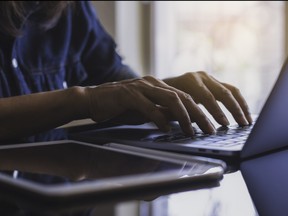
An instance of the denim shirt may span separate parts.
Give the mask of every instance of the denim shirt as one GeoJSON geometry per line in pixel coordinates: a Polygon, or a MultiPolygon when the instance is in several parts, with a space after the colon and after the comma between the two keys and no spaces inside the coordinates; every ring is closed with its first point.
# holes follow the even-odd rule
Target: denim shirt
{"type": "MultiPolygon", "coordinates": [[[[32,22],[27,22],[23,26],[22,35],[16,38],[10,37],[0,32],[0,97],[6,97],[60,89],[76,85],[97,85],[106,82],[138,77],[128,66],[122,64],[122,59],[116,51],[116,45],[111,37],[102,26],[91,3],[87,1],[75,1],[74,5],[70,5],[52,29],[46,30],[40,28],[32,22]]],[[[32,15],[26,19],[33,19],[33,13],[32,15]]]]}

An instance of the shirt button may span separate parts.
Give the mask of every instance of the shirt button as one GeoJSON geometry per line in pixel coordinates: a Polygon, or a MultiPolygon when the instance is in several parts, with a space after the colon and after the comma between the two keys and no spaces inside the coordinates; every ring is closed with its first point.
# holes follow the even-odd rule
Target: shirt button
{"type": "Polygon", "coordinates": [[[18,63],[16,59],[17,58],[13,58],[12,60],[12,64],[14,68],[17,68],[18,67],[18,63]]]}
{"type": "Polygon", "coordinates": [[[63,83],[63,88],[66,89],[68,88],[67,83],[65,80],[63,83]]]}

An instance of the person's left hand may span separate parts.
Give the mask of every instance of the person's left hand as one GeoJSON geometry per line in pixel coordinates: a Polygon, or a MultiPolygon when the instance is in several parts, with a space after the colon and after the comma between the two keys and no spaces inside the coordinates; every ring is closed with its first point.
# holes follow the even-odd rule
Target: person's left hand
{"type": "Polygon", "coordinates": [[[241,94],[238,88],[232,85],[218,81],[213,77],[205,72],[189,72],[177,77],[162,80],[165,82],[165,83],[178,89],[190,94],[194,101],[203,105],[218,123],[226,126],[230,124],[227,118],[217,102],[218,101],[222,102],[227,109],[232,115],[237,123],[242,126],[252,124],[252,120],[247,103],[241,94]]]}

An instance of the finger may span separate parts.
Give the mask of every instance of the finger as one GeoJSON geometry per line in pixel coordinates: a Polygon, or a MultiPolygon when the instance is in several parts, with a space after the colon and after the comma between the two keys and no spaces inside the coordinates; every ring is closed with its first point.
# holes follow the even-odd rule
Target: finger
{"type": "Polygon", "coordinates": [[[146,89],[144,93],[144,95],[150,99],[155,103],[168,108],[179,123],[180,126],[184,132],[192,136],[194,135],[194,131],[192,127],[190,117],[185,107],[176,92],[166,89],[160,87],[154,86],[154,87],[150,89],[146,89]]]}
{"type": "Polygon", "coordinates": [[[159,129],[163,131],[168,132],[170,129],[170,127],[167,120],[160,110],[158,108],[156,105],[143,95],[142,94],[138,94],[136,98],[135,96],[132,104],[131,102],[131,107],[143,114],[147,119],[149,119],[156,124],[159,129]]]}
{"type": "Polygon", "coordinates": [[[215,79],[213,78],[212,77],[209,81],[205,80],[204,82],[209,90],[212,92],[216,99],[223,103],[224,105],[231,113],[234,118],[239,125],[248,125],[248,121],[246,119],[244,112],[243,112],[241,107],[238,102],[233,95],[231,91],[215,79]]]}
{"type": "Polygon", "coordinates": [[[125,91],[123,92],[128,101],[127,102],[131,104],[133,108],[142,112],[145,116],[149,118],[157,124],[160,128],[167,127],[167,122],[164,126],[163,120],[164,114],[159,111],[157,105],[166,106],[173,114],[177,119],[182,130],[186,133],[192,136],[194,135],[194,131],[191,123],[190,118],[184,106],[178,97],[176,93],[166,89],[161,88],[154,86],[145,80],[144,79],[140,79],[127,85],[123,85],[122,87],[125,91]],[[130,94],[130,98],[126,96],[130,94]],[[161,121],[160,114],[161,113],[162,120],[161,121]]]}
{"type": "Polygon", "coordinates": [[[156,86],[175,92],[183,104],[188,113],[190,120],[196,122],[201,130],[205,133],[209,133],[210,134],[215,133],[215,128],[213,125],[203,112],[197,105],[189,94],[185,93],[184,92],[166,84],[162,81],[156,80],[155,78],[151,77],[144,77],[156,86]]]}
{"type": "Polygon", "coordinates": [[[223,85],[230,90],[233,95],[239,104],[242,110],[243,111],[246,118],[250,125],[251,124],[253,123],[253,118],[252,120],[251,114],[249,110],[249,107],[247,103],[241,93],[239,89],[229,84],[223,83],[221,84],[223,85]]]}
{"type": "Polygon", "coordinates": [[[201,99],[200,103],[204,106],[213,117],[220,125],[227,126],[229,125],[229,122],[227,118],[217,102],[215,98],[208,88],[204,85],[198,88],[199,89],[197,90],[201,92],[201,99]]]}

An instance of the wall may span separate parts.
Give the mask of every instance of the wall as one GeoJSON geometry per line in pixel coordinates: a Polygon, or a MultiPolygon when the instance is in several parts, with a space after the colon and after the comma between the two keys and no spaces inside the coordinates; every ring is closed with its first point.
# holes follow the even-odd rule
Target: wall
{"type": "Polygon", "coordinates": [[[149,70],[149,66],[147,61],[145,58],[147,55],[147,44],[143,42],[143,38],[146,34],[144,33],[143,26],[143,9],[145,8],[145,4],[140,1],[91,1],[95,7],[99,17],[102,23],[105,28],[111,35],[114,39],[118,45],[118,51],[123,58],[124,62],[131,66],[135,71],[142,75],[147,73],[149,70]]]}

